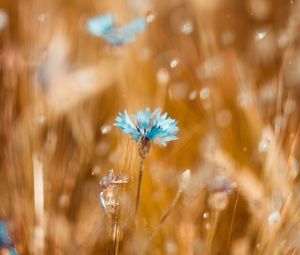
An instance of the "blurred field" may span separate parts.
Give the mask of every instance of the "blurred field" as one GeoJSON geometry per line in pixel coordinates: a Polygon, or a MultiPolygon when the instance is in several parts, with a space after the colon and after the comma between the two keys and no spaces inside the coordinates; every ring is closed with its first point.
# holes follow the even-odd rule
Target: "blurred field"
{"type": "Polygon", "coordinates": [[[300,186],[298,165],[300,153],[299,133],[300,73],[300,2],[296,0],[173,0],[166,1],[144,0],[105,1],[53,0],[0,0],[0,218],[8,223],[14,245],[21,255],[66,254],[91,254],[208,255],[212,254],[229,255],[295,255],[300,253],[300,186]],[[158,106],[179,122],[179,140],[170,142],[165,149],[153,144],[145,163],[140,209],[135,219],[134,212],[139,160],[137,144],[112,125],[116,116],[125,109],[132,113],[149,106],[153,110],[158,106]],[[88,18],[105,13],[114,13],[121,24],[144,15],[149,23],[145,32],[139,35],[133,43],[122,46],[110,46],[102,39],[91,36],[84,26],[88,18]],[[114,219],[101,208],[99,198],[100,187],[99,180],[113,168],[116,174],[129,176],[129,182],[118,189],[117,199],[120,203],[117,214],[116,235],[112,238],[112,226],[114,219]],[[189,168],[191,176],[177,202],[161,225],[160,220],[170,207],[181,186],[182,173],[189,168]]]}

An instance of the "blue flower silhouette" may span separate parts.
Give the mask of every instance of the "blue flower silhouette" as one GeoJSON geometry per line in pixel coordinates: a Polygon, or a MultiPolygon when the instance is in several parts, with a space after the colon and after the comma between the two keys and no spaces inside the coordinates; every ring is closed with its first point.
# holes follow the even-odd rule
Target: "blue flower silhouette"
{"type": "Polygon", "coordinates": [[[124,114],[120,113],[116,118],[116,122],[114,125],[122,130],[126,134],[130,135],[136,142],[146,140],[150,141],[154,141],[161,145],[166,146],[166,143],[173,140],[177,140],[178,138],[176,135],[179,130],[177,126],[177,121],[168,117],[166,112],[162,116],[159,109],[157,109],[152,113],[149,108],[145,108],[147,109],[144,111],[139,110],[136,115],[132,115],[133,121],[129,116],[126,110],[125,110],[124,114]]]}
{"type": "Polygon", "coordinates": [[[136,38],[137,34],[145,31],[147,25],[146,21],[144,17],[140,17],[122,26],[116,26],[116,19],[114,15],[110,14],[106,14],[91,18],[87,21],[86,26],[89,33],[95,36],[103,38],[109,43],[113,45],[122,45],[130,43],[136,38]]]}
{"type": "Polygon", "coordinates": [[[7,249],[10,255],[18,255],[18,254],[17,250],[13,247],[12,241],[9,235],[8,228],[7,230],[7,225],[4,221],[0,220],[0,250],[3,249],[7,249]]]}

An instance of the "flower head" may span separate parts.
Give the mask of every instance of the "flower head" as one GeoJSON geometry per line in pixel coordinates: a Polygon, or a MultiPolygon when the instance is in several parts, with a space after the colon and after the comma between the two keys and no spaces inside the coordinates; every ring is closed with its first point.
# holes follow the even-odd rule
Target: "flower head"
{"type": "Polygon", "coordinates": [[[167,112],[162,115],[159,109],[157,109],[152,113],[148,107],[145,111],[139,110],[136,115],[132,115],[132,120],[125,109],[124,114],[120,112],[118,117],[117,115],[115,126],[119,128],[126,134],[130,135],[136,142],[140,141],[144,148],[144,149],[148,149],[145,147],[150,146],[150,141],[154,141],[161,145],[165,146],[167,142],[178,139],[176,135],[179,130],[177,126],[177,121],[168,117],[167,112]]]}
{"type": "Polygon", "coordinates": [[[100,37],[106,40],[109,44],[114,45],[122,45],[127,44],[133,41],[137,35],[145,30],[147,25],[146,21],[144,17],[140,17],[126,24],[121,26],[117,26],[115,16],[111,14],[102,15],[90,18],[87,22],[86,26],[89,33],[95,36],[100,37]]]}
{"type": "Polygon", "coordinates": [[[128,182],[128,177],[124,176],[118,176],[114,174],[113,170],[110,170],[108,175],[103,177],[99,182],[102,189],[102,191],[99,196],[101,205],[105,211],[105,212],[110,213],[114,213],[116,208],[119,204],[117,201],[115,194],[115,189],[119,186],[128,182]]]}
{"type": "Polygon", "coordinates": [[[13,247],[13,243],[9,235],[9,234],[6,222],[1,220],[0,221],[0,251],[3,250],[7,251],[8,254],[13,255],[18,255],[18,254],[17,250],[13,247]]]}

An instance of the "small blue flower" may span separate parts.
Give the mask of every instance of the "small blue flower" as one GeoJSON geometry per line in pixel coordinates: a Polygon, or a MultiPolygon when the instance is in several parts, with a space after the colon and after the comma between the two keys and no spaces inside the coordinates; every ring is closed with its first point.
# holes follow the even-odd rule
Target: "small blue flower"
{"type": "Polygon", "coordinates": [[[8,250],[9,250],[9,254],[12,255],[18,255],[19,254],[15,248],[13,247],[9,247],[8,250]]]}
{"type": "Polygon", "coordinates": [[[88,19],[86,26],[89,33],[95,36],[103,38],[109,43],[113,45],[122,45],[130,43],[134,40],[137,34],[145,31],[147,25],[146,21],[144,17],[140,17],[122,26],[116,26],[116,19],[114,15],[109,14],[105,14],[88,19]]]}
{"type": "Polygon", "coordinates": [[[7,249],[10,255],[18,255],[18,254],[17,250],[13,247],[12,241],[9,235],[6,222],[0,220],[0,250],[3,249],[7,249]]]}
{"type": "Polygon", "coordinates": [[[9,233],[8,232],[6,223],[4,221],[0,221],[0,248],[3,247],[7,247],[11,245],[11,240],[9,236],[9,233]]]}
{"type": "Polygon", "coordinates": [[[168,117],[166,112],[162,116],[159,109],[157,109],[152,113],[149,108],[145,108],[147,109],[144,111],[139,110],[136,115],[132,115],[132,120],[129,116],[126,110],[125,110],[124,114],[120,113],[116,118],[116,122],[114,125],[122,130],[126,134],[130,135],[136,142],[145,140],[154,141],[161,145],[165,146],[167,142],[179,139],[176,135],[179,130],[177,126],[177,121],[168,117]]]}

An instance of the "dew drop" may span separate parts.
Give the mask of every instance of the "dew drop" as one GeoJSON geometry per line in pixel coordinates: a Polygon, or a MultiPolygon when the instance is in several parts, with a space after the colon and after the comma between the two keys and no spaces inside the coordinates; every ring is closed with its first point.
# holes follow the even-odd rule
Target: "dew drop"
{"type": "Polygon", "coordinates": [[[106,125],[108,124],[104,125],[101,127],[101,132],[104,136],[104,134],[108,134],[112,129],[112,126],[110,125],[106,125]]]}
{"type": "Polygon", "coordinates": [[[173,59],[170,63],[170,67],[173,68],[177,67],[178,63],[179,65],[179,60],[177,59],[173,59]]]}
{"type": "Polygon", "coordinates": [[[193,25],[194,24],[190,21],[186,21],[182,26],[180,31],[182,31],[180,32],[187,35],[192,33],[194,28],[193,25]]]}
{"type": "Polygon", "coordinates": [[[193,101],[194,100],[198,97],[197,96],[198,92],[195,90],[194,90],[190,92],[189,96],[189,100],[193,101]]]}
{"type": "Polygon", "coordinates": [[[258,151],[261,153],[265,152],[269,149],[270,145],[270,140],[266,138],[263,138],[259,143],[258,147],[258,151]]]}
{"type": "Polygon", "coordinates": [[[270,213],[268,217],[268,222],[269,226],[273,226],[277,223],[278,223],[281,217],[281,215],[279,211],[274,211],[270,213]]]}
{"type": "Polygon", "coordinates": [[[96,176],[100,174],[101,172],[101,167],[97,165],[98,166],[93,167],[93,170],[92,168],[91,174],[92,176],[96,176]]]}
{"type": "Polygon", "coordinates": [[[258,32],[256,36],[256,40],[261,40],[265,38],[267,34],[267,31],[262,31],[258,32]]]}
{"type": "Polygon", "coordinates": [[[206,219],[210,218],[209,217],[209,212],[204,212],[203,214],[203,218],[206,219]]]}
{"type": "Polygon", "coordinates": [[[149,23],[153,22],[155,18],[155,17],[154,13],[151,12],[150,11],[146,17],[146,21],[149,23]]]}
{"type": "Polygon", "coordinates": [[[210,95],[210,89],[206,87],[205,87],[201,89],[200,92],[200,99],[204,100],[208,98],[210,95]]]}

